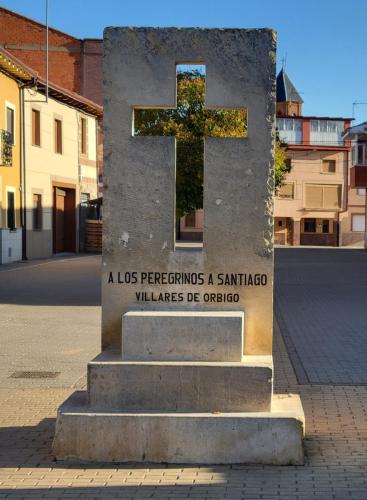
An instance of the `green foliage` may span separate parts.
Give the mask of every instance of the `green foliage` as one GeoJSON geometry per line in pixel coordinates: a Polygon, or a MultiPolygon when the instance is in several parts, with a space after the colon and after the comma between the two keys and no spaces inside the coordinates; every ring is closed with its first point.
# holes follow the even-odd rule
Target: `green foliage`
{"type": "Polygon", "coordinates": [[[154,109],[136,109],[134,119],[135,135],[142,135],[175,136],[177,141],[176,188],[176,213],[178,217],[184,216],[203,206],[203,193],[204,137],[246,137],[247,131],[246,109],[229,110],[225,109],[205,109],[204,105],[205,83],[205,77],[196,71],[190,71],[177,74],[177,108],[160,110],[154,109]]]}
{"type": "Polygon", "coordinates": [[[286,144],[280,141],[278,134],[276,138],[275,151],[275,162],[274,166],[275,172],[275,191],[277,192],[284,182],[287,173],[289,173],[291,169],[291,164],[286,162],[286,144]]]}

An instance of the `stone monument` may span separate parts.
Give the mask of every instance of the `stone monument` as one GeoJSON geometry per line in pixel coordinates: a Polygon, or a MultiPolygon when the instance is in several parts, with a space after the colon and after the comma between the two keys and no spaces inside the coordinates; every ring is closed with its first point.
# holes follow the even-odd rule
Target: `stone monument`
{"type": "Polygon", "coordinates": [[[303,460],[304,415],[298,395],[273,395],[272,335],[273,331],[273,231],[272,208],[275,123],[275,33],[269,29],[195,29],[107,28],[104,37],[105,165],[102,313],[102,353],[88,365],[88,393],[76,393],[59,408],[53,452],[57,458],[125,462],[302,464],[303,460]],[[174,108],[176,104],[176,65],[180,63],[201,63],[206,65],[206,107],[211,108],[247,108],[249,133],[246,138],[206,138],[204,164],[204,231],[202,247],[191,248],[175,244],[175,138],[134,136],[134,110],[140,108],[174,108]]]}

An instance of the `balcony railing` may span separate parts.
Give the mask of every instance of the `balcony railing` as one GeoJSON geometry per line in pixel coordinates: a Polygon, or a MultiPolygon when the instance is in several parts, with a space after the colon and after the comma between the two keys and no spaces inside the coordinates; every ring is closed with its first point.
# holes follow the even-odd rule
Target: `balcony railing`
{"type": "Polygon", "coordinates": [[[0,130],[0,166],[12,166],[13,154],[13,149],[12,134],[4,130],[0,130]]]}

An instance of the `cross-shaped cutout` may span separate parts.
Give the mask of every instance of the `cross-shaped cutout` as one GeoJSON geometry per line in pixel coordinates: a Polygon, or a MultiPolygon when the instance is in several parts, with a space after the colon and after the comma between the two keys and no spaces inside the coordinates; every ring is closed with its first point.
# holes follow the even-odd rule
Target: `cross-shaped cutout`
{"type": "Polygon", "coordinates": [[[247,136],[247,108],[209,108],[205,106],[205,65],[176,65],[176,108],[134,108],[134,118],[133,132],[135,136],[176,136],[176,239],[180,240],[180,218],[194,213],[203,206],[204,150],[206,137],[243,138],[247,136]]]}

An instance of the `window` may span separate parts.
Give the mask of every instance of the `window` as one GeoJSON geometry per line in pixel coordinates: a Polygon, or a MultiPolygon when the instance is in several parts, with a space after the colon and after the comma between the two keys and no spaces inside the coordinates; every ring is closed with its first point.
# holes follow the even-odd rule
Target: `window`
{"type": "Polygon", "coordinates": [[[58,119],[55,119],[54,122],[55,145],[55,152],[59,154],[62,154],[62,121],[58,119]]]}
{"type": "Polygon", "coordinates": [[[41,230],[42,228],[42,196],[39,194],[33,194],[33,230],[41,230]]]}
{"type": "Polygon", "coordinates": [[[279,138],[283,141],[287,143],[293,144],[297,144],[302,142],[302,121],[298,119],[288,118],[277,118],[276,124],[279,134],[279,138]]]}
{"type": "Polygon", "coordinates": [[[11,144],[15,144],[15,126],[14,113],[15,115],[14,109],[8,106],[6,108],[6,130],[9,134],[10,136],[10,140],[11,144]]]}
{"type": "Polygon", "coordinates": [[[284,221],[280,220],[278,222],[278,227],[282,227],[283,226],[283,222],[284,221]]]}
{"type": "Polygon", "coordinates": [[[196,223],[196,219],[195,214],[196,216],[195,212],[189,213],[191,214],[186,215],[185,220],[185,226],[188,227],[195,227],[196,223]]]}
{"type": "Polygon", "coordinates": [[[365,230],[365,215],[361,214],[354,214],[356,215],[352,215],[352,232],[364,232],[365,230]]]}
{"type": "Polygon", "coordinates": [[[325,173],[335,173],[336,171],[336,161],[334,160],[323,160],[322,163],[322,172],[325,173]]]}
{"type": "Polygon", "coordinates": [[[36,110],[37,109],[32,109],[32,145],[39,146],[41,145],[40,140],[40,111],[36,110]]]}
{"type": "Polygon", "coordinates": [[[357,146],[357,164],[363,164],[364,162],[364,148],[361,144],[357,146]]]}
{"type": "Polygon", "coordinates": [[[278,197],[281,198],[290,199],[294,199],[294,184],[292,183],[285,183],[279,188],[278,193],[278,197]]]}
{"type": "Polygon", "coordinates": [[[81,128],[81,154],[86,155],[87,155],[87,119],[85,118],[81,118],[80,126],[81,128]]]}
{"type": "Polygon", "coordinates": [[[344,121],[337,121],[325,120],[319,119],[321,120],[311,120],[310,125],[310,144],[327,144],[334,145],[343,144],[343,140],[342,135],[344,128],[344,121]]]}
{"type": "Polygon", "coordinates": [[[316,219],[314,218],[308,218],[304,219],[304,232],[307,233],[315,233],[316,231],[316,219]]]}
{"type": "Polygon", "coordinates": [[[358,188],[357,191],[357,195],[361,196],[365,196],[366,193],[366,189],[364,188],[358,188]]]}
{"type": "Polygon", "coordinates": [[[322,186],[314,185],[306,185],[306,195],[305,204],[306,208],[322,208],[323,206],[323,197],[322,186]]]}
{"type": "Polygon", "coordinates": [[[13,230],[15,229],[15,193],[11,191],[7,191],[7,225],[8,229],[13,230]]]}
{"type": "Polygon", "coordinates": [[[277,121],[277,127],[279,131],[301,131],[302,129],[302,125],[301,120],[299,120],[291,118],[278,118],[277,121]]]}
{"type": "Polygon", "coordinates": [[[322,233],[326,234],[329,233],[329,220],[323,220],[322,223],[322,233]]]}
{"type": "Polygon", "coordinates": [[[341,185],[328,185],[330,186],[312,184],[308,184],[305,188],[305,208],[320,209],[334,209],[341,208],[341,185]]]}
{"type": "Polygon", "coordinates": [[[40,111],[35,109],[32,109],[32,145],[40,146],[40,111]]]}

